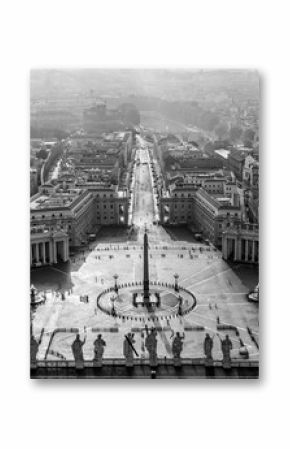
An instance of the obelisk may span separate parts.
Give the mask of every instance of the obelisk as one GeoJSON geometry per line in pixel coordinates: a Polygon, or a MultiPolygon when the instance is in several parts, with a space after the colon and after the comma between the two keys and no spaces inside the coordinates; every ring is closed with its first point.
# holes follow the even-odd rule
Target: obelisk
{"type": "Polygon", "coordinates": [[[150,298],[149,291],[149,269],[148,250],[148,236],[146,231],[145,229],[144,238],[144,278],[143,283],[144,289],[143,293],[144,297],[144,303],[145,307],[150,305],[149,298],[150,298]]]}

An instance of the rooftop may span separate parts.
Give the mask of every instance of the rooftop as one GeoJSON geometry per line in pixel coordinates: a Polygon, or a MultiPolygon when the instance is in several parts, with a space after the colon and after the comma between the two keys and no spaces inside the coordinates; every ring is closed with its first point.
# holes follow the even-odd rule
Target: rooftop
{"type": "Polygon", "coordinates": [[[30,207],[31,211],[32,210],[52,209],[58,207],[67,207],[71,206],[74,201],[79,197],[83,190],[79,189],[72,189],[68,190],[58,191],[49,195],[45,194],[38,194],[31,198],[30,207]]]}
{"type": "Polygon", "coordinates": [[[225,159],[227,159],[230,153],[230,151],[225,149],[218,149],[220,150],[215,150],[215,153],[219,154],[221,156],[225,159]]]}

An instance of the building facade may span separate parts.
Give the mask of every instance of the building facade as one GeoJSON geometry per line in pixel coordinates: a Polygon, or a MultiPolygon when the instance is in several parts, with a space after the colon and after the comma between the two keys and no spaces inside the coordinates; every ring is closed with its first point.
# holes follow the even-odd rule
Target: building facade
{"type": "Polygon", "coordinates": [[[55,264],[61,262],[66,262],[69,258],[69,240],[68,233],[65,231],[60,229],[56,226],[39,225],[31,227],[30,246],[30,262],[32,267],[39,267],[39,266],[55,264]]]}
{"type": "Polygon", "coordinates": [[[224,220],[229,219],[236,221],[241,221],[241,209],[239,201],[239,196],[235,193],[228,195],[223,194],[225,189],[221,190],[220,181],[208,185],[214,193],[210,194],[203,188],[199,188],[195,185],[189,184],[178,184],[162,195],[159,208],[160,220],[162,224],[173,225],[185,224],[195,228],[199,232],[212,241],[218,247],[222,248],[222,225],[224,220]]]}
{"type": "Polygon", "coordinates": [[[40,192],[31,198],[30,212],[31,216],[31,227],[33,231],[31,235],[31,263],[35,266],[62,260],[67,261],[69,253],[69,248],[78,247],[88,243],[89,235],[97,232],[101,226],[112,225],[126,226],[128,222],[128,200],[127,191],[120,191],[116,186],[93,183],[85,183],[68,187],[63,187],[63,182],[57,185],[47,184],[40,187],[40,192]],[[61,245],[58,238],[56,250],[51,242],[51,249],[47,242],[53,238],[47,236],[56,230],[66,235],[61,241],[61,245]]]}
{"type": "Polygon", "coordinates": [[[224,260],[232,260],[236,262],[257,263],[259,262],[259,229],[257,224],[228,222],[223,223],[222,242],[222,252],[224,260]]]}
{"type": "Polygon", "coordinates": [[[93,197],[91,193],[80,189],[62,189],[58,186],[52,187],[46,186],[50,191],[44,190],[45,186],[42,186],[42,191],[38,194],[31,198],[31,204],[30,208],[31,218],[31,227],[39,225],[56,226],[61,230],[67,230],[69,238],[69,246],[80,246],[86,242],[88,234],[93,232],[96,224],[93,207],[93,197]]]}

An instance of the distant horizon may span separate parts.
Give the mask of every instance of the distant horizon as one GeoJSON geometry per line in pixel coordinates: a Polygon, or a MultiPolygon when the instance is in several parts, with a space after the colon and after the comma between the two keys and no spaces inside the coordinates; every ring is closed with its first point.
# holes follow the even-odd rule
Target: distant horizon
{"type": "Polygon", "coordinates": [[[233,93],[242,91],[252,97],[258,96],[259,90],[259,74],[257,70],[232,68],[233,69],[218,69],[176,68],[127,68],[104,67],[100,68],[32,68],[30,74],[31,98],[39,95],[48,96],[53,94],[62,96],[72,93],[83,93],[92,90],[98,96],[118,97],[131,95],[152,97],[166,99],[173,101],[180,101],[193,100],[201,94],[201,90],[215,91],[219,89],[223,91],[233,93]]]}

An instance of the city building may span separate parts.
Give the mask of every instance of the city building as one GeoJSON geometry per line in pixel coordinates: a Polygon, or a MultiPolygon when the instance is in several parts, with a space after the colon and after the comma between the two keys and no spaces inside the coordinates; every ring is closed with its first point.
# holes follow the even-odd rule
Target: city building
{"type": "Polygon", "coordinates": [[[45,265],[49,265],[67,261],[69,257],[69,238],[66,230],[60,229],[56,226],[38,225],[32,225],[30,232],[30,262],[32,267],[37,267],[45,265]]]}
{"type": "Polygon", "coordinates": [[[224,260],[231,260],[236,262],[259,263],[259,228],[257,224],[243,223],[236,223],[232,221],[226,221],[223,223],[222,238],[222,252],[224,260]]]}
{"type": "Polygon", "coordinates": [[[243,181],[247,184],[252,187],[258,185],[259,181],[259,162],[251,155],[247,155],[249,156],[246,156],[244,165],[243,170],[243,181]]]}
{"type": "Polygon", "coordinates": [[[36,194],[38,190],[38,186],[39,174],[37,169],[35,168],[30,168],[30,196],[32,196],[36,194]]]}
{"type": "Polygon", "coordinates": [[[179,184],[177,183],[167,190],[162,192],[162,195],[160,199],[159,212],[161,224],[170,225],[185,224],[189,224],[193,222],[194,195],[196,194],[197,188],[194,184],[179,184]]]}
{"type": "MultiPolygon", "coordinates": [[[[46,259],[43,255],[43,250],[36,250],[35,243],[40,243],[47,242],[48,232],[53,233],[57,227],[57,242],[59,242],[60,233],[66,233],[69,247],[77,247],[87,243],[89,234],[97,233],[101,226],[112,225],[119,225],[123,226],[128,224],[128,196],[126,190],[119,190],[117,186],[94,182],[74,180],[74,185],[68,185],[65,179],[56,184],[50,183],[41,186],[38,193],[31,198],[30,208],[31,218],[31,228],[35,230],[46,229],[42,233],[34,231],[31,239],[32,253],[31,260],[35,263],[42,263],[49,258],[49,262],[57,260],[67,260],[68,254],[66,249],[61,250],[58,243],[57,252],[53,250],[50,254],[48,247],[45,250],[46,259]],[[61,256],[56,257],[55,254],[60,254],[61,251],[61,256]]],[[[63,237],[62,241],[67,240],[63,237]]]]}
{"type": "Polygon", "coordinates": [[[41,187],[40,192],[31,198],[30,206],[31,222],[32,227],[37,225],[56,226],[61,230],[67,230],[69,238],[69,246],[79,246],[86,242],[88,234],[94,232],[96,226],[94,210],[92,206],[93,204],[93,197],[90,192],[82,189],[63,189],[58,185],[45,185],[41,187]]]}
{"type": "Polygon", "coordinates": [[[245,163],[246,158],[251,150],[247,151],[238,149],[233,149],[229,154],[227,158],[228,166],[229,170],[233,171],[237,178],[237,179],[241,181],[243,177],[243,171],[245,163]]]}
{"type": "Polygon", "coordinates": [[[213,180],[206,184],[208,191],[202,187],[198,187],[193,184],[177,183],[168,190],[163,193],[160,202],[160,220],[162,224],[172,225],[185,224],[199,232],[212,241],[218,247],[222,247],[222,225],[224,220],[230,218],[234,221],[241,221],[242,215],[242,211],[240,201],[240,196],[231,185],[227,192],[227,184],[225,180],[213,180]]]}
{"type": "Polygon", "coordinates": [[[127,190],[121,190],[115,185],[100,183],[92,181],[88,182],[76,182],[76,187],[84,189],[92,195],[93,201],[92,206],[94,217],[95,225],[128,225],[128,197],[127,190]]]}
{"type": "Polygon", "coordinates": [[[89,180],[119,185],[120,179],[127,168],[128,163],[131,161],[132,155],[133,133],[129,131],[127,132],[121,132],[103,133],[102,135],[84,136],[71,139],[71,145],[68,156],[74,168],[76,176],[81,176],[89,180]]]}
{"type": "Polygon", "coordinates": [[[126,129],[121,119],[121,115],[117,109],[108,109],[106,105],[103,101],[97,101],[94,105],[84,110],[83,115],[83,127],[86,132],[94,132],[98,131],[102,132],[107,131],[113,131],[122,129],[126,129]]]}
{"type": "Polygon", "coordinates": [[[234,194],[230,197],[228,196],[215,196],[211,195],[202,188],[199,188],[195,195],[194,202],[195,204],[193,210],[193,223],[202,234],[209,239],[218,247],[222,247],[222,225],[224,220],[230,218],[234,221],[241,221],[241,209],[238,196],[234,194]]]}

